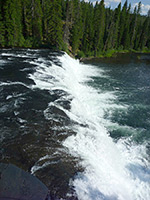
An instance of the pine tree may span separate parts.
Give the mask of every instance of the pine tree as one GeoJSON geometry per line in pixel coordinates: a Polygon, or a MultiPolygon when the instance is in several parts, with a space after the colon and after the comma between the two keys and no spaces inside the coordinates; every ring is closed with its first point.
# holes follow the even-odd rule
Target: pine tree
{"type": "Polygon", "coordinates": [[[23,46],[24,40],[24,38],[22,32],[22,18],[21,1],[19,0],[6,0],[4,6],[4,19],[6,34],[6,46],[14,46],[12,47],[19,46],[23,46]]]}
{"type": "Polygon", "coordinates": [[[124,29],[123,38],[122,44],[123,44],[124,49],[129,49],[130,47],[130,31],[129,33],[130,29],[130,14],[131,4],[130,4],[128,9],[126,11],[125,25],[124,29]]]}
{"type": "Polygon", "coordinates": [[[26,40],[26,46],[32,46],[37,47],[41,44],[42,38],[42,10],[40,0],[34,0],[30,1],[26,0],[22,0],[22,6],[23,24],[23,30],[24,36],[26,40]]]}
{"type": "Polygon", "coordinates": [[[119,43],[119,47],[123,48],[124,39],[123,35],[124,37],[123,33],[124,34],[126,24],[126,20],[127,6],[127,0],[126,0],[122,9],[120,18],[120,22],[119,27],[120,27],[119,30],[119,36],[118,41],[119,43]]]}
{"type": "Polygon", "coordinates": [[[148,33],[147,37],[148,37],[146,45],[147,48],[150,49],[150,8],[147,15],[149,23],[148,29],[148,33]]]}
{"type": "Polygon", "coordinates": [[[92,3],[78,0],[4,0],[0,0],[0,47],[10,46],[11,47],[23,46],[28,47],[38,47],[42,44],[60,49],[69,48],[76,55],[80,50],[88,56],[93,54],[97,56],[104,51],[111,49],[130,49],[130,48],[138,50],[146,48],[150,48],[150,10],[148,13],[148,17],[140,15],[142,3],[140,2],[132,14],[131,11],[131,5],[128,6],[127,0],[126,0],[121,11],[121,2],[115,10],[104,7],[104,0],[98,1],[94,7],[92,3]]]}
{"type": "Polygon", "coordinates": [[[63,34],[63,40],[65,44],[69,47],[69,43],[70,39],[71,31],[73,24],[73,1],[71,0],[67,0],[66,3],[65,15],[64,19],[63,34]]]}
{"type": "Polygon", "coordinates": [[[81,5],[79,0],[73,0],[73,24],[71,32],[71,40],[70,40],[72,48],[73,53],[76,54],[78,50],[81,43],[81,39],[83,35],[82,35],[83,33],[82,18],[81,5]]]}
{"type": "Polygon", "coordinates": [[[104,37],[105,25],[105,13],[104,0],[100,0],[102,1],[99,3],[97,2],[94,9],[95,10],[94,13],[94,32],[95,30],[94,37],[94,48],[95,53],[94,53],[96,57],[102,50],[104,45],[103,42],[104,37]]]}
{"type": "Polygon", "coordinates": [[[113,33],[115,28],[115,24],[113,20],[114,16],[114,12],[109,8],[107,9],[106,10],[106,23],[104,37],[104,49],[102,50],[106,51],[113,48],[113,44],[112,46],[113,41],[113,37],[114,37],[113,33]]]}
{"type": "Polygon", "coordinates": [[[35,45],[40,44],[42,39],[42,10],[40,0],[32,0],[31,4],[32,18],[32,35],[34,39],[35,45]]]}
{"type": "Polygon", "coordinates": [[[137,23],[137,7],[134,8],[134,13],[130,15],[132,16],[129,18],[131,18],[130,31],[130,35],[131,41],[130,46],[132,50],[134,47],[135,39],[136,35],[137,23]]]}
{"type": "Polygon", "coordinates": [[[4,17],[3,14],[3,5],[4,1],[2,0],[0,0],[0,47],[4,47],[5,45],[5,30],[3,18],[4,17]]]}
{"type": "Polygon", "coordinates": [[[114,17],[115,26],[113,36],[114,34],[114,38],[112,44],[113,44],[113,48],[116,48],[114,49],[118,48],[119,45],[118,44],[119,30],[119,24],[121,12],[121,4],[120,2],[117,8],[116,8],[114,12],[115,12],[114,17]]]}
{"type": "Polygon", "coordinates": [[[104,51],[105,51],[109,49],[117,49],[118,47],[118,39],[119,25],[121,9],[121,3],[120,3],[117,8],[113,11],[109,9],[107,9],[106,14],[106,25],[105,36],[105,40],[104,51]]]}
{"type": "Polygon", "coordinates": [[[61,0],[47,0],[46,3],[45,13],[44,18],[44,29],[46,41],[51,46],[56,47],[61,49],[63,45],[63,32],[62,34],[63,29],[62,16],[61,4],[61,0]]]}
{"type": "Polygon", "coordinates": [[[23,21],[22,19],[23,23],[22,21],[23,25],[23,33],[26,40],[28,40],[30,38],[31,40],[32,36],[32,18],[31,5],[31,1],[26,0],[22,0],[22,11],[23,21]]]}
{"type": "Polygon", "coordinates": [[[85,3],[83,6],[82,11],[83,14],[84,12],[84,26],[82,44],[81,50],[87,55],[92,54],[93,48],[94,31],[93,19],[94,15],[93,8],[93,6],[90,2],[89,4],[85,3]]]}
{"type": "Polygon", "coordinates": [[[140,14],[141,10],[141,2],[139,2],[137,10],[137,23],[135,37],[134,45],[134,49],[137,50],[140,48],[140,39],[142,32],[142,23],[140,14]]]}
{"type": "Polygon", "coordinates": [[[149,26],[149,19],[147,16],[143,24],[141,37],[140,38],[140,49],[144,49],[144,48],[146,45],[148,40],[149,26]]]}

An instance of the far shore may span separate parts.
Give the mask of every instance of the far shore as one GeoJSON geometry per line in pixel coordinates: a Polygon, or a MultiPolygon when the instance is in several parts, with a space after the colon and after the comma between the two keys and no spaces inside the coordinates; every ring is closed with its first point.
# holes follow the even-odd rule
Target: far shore
{"type": "Polygon", "coordinates": [[[137,51],[136,52],[132,51],[126,51],[124,52],[117,52],[113,54],[108,56],[106,55],[102,55],[95,57],[94,56],[88,57],[83,57],[79,58],[80,62],[84,62],[93,61],[91,60],[96,61],[97,59],[97,61],[103,60],[118,59],[116,58],[120,56],[122,57],[124,55],[134,55],[132,54],[136,55],[137,59],[140,60],[140,55],[144,55],[145,54],[150,55],[150,50],[149,52],[145,52],[137,51]]]}
{"type": "Polygon", "coordinates": [[[149,55],[150,54],[150,50],[143,51],[127,50],[118,51],[116,50],[110,50],[106,52],[104,52],[98,56],[85,56],[81,57],[77,55],[74,55],[70,50],[68,51],[63,51],[56,48],[51,47],[47,47],[42,46],[44,47],[0,47],[0,50],[11,50],[9,49],[18,50],[48,50],[62,52],[66,52],[70,56],[75,59],[79,59],[80,62],[87,62],[94,61],[111,60],[117,59],[120,55],[122,58],[122,55],[136,55],[138,60],[140,60],[140,55],[147,54],[149,55]]]}

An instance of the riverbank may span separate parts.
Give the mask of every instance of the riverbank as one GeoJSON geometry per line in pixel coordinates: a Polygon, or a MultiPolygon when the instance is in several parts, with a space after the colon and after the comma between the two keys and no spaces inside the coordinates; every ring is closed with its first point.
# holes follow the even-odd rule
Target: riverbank
{"type": "Polygon", "coordinates": [[[140,55],[145,54],[150,54],[150,49],[138,50],[133,50],[135,49],[129,50],[117,50],[111,49],[107,51],[103,52],[97,56],[92,55],[92,53],[91,52],[91,56],[87,56],[83,53],[85,52],[79,51],[76,56],[72,51],[71,47],[68,47],[70,48],[64,50],[60,50],[57,48],[45,46],[42,46],[37,48],[35,47],[30,47],[32,48],[24,47],[2,47],[0,48],[1,50],[6,49],[22,50],[26,49],[37,50],[49,50],[57,52],[65,52],[71,57],[75,59],[79,59],[81,63],[82,62],[87,62],[91,60],[96,60],[98,61],[111,58],[116,58],[119,56],[117,55],[128,54],[136,54],[138,59],[140,60],[140,55]]]}
{"type": "Polygon", "coordinates": [[[118,55],[127,54],[135,54],[137,55],[137,59],[141,60],[140,59],[140,55],[145,54],[150,54],[150,50],[142,50],[138,51],[134,50],[110,50],[105,52],[104,52],[101,54],[97,56],[93,56],[85,57],[87,56],[83,57],[85,56],[79,58],[81,62],[86,62],[90,60],[99,60],[103,59],[114,58],[118,57],[118,55]]]}

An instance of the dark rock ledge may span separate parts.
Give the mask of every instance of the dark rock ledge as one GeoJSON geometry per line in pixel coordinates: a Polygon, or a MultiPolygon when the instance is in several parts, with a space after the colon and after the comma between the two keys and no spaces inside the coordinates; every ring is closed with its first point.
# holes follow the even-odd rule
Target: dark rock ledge
{"type": "Polygon", "coordinates": [[[45,200],[51,200],[51,197],[50,197],[48,188],[38,179],[32,175],[15,166],[16,165],[0,163],[0,200],[45,200]]]}

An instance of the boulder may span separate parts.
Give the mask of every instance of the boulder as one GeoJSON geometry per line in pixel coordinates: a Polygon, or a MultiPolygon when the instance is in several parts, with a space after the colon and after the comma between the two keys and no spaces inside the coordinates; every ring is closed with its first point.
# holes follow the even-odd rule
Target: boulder
{"type": "Polygon", "coordinates": [[[49,192],[47,187],[38,179],[37,178],[12,164],[8,164],[0,163],[0,200],[9,200],[7,199],[16,200],[49,200],[51,199],[49,195],[48,194],[49,192]]]}

